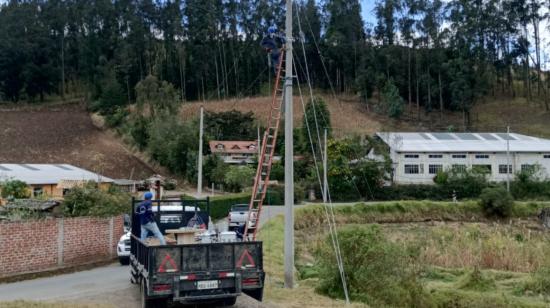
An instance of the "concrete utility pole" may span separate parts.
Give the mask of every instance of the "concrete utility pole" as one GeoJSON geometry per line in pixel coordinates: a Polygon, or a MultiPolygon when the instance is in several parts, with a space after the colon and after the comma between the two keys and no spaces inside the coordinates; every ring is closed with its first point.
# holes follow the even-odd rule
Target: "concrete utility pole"
{"type": "Polygon", "coordinates": [[[506,179],[506,183],[507,191],[510,192],[510,150],[510,128],[511,127],[507,126],[507,167],[506,165],[507,170],[506,175],[507,175],[506,179]]]}
{"type": "Polygon", "coordinates": [[[286,288],[294,288],[294,283],[293,275],[294,271],[294,218],[293,214],[294,200],[294,189],[293,146],[293,76],[293,67],[292,63],[293,59],[292,51],[292,20],[292,8],[293,0],[286,0],[286,20],[285,24],[286,30],[286,44],[285,89],[284,93],[285,105],[285,191],[284,199],[285,207],[284,255],[284,266],[285,270],[284,275],[286,288]]]}
{"type": "Polygon", "coordinates": [[[324,134],[324,146],[323,167],[323,203],[327,203],[328,197],[328,181],[327,172],[328,162],[327,153],[328,155],[327,146],[327,130],[325,127],[324,134]]]}
{"type": "Polygon", "coordinates": [[[203,131],[204,113],[204,109],[202,105],[200,108],[200,124],[199,141],[198,162],[198,173],[197,192],[197,196],[200,197],[202,196],[202,175],[203,159],[202,155],[203,151],[203,131]]]}

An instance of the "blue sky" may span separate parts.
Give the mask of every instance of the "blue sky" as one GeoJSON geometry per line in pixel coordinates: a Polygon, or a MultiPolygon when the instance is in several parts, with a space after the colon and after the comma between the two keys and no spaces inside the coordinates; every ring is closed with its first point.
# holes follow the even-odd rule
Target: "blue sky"
{"type": "Polygon", "coordinates": [[[373,12],[374,7],[375,3],[375,0],[361,0],[360,2],[362,10],[362,15],[365,22],[374,24],[375,22],[375,18],[373,12]]]}

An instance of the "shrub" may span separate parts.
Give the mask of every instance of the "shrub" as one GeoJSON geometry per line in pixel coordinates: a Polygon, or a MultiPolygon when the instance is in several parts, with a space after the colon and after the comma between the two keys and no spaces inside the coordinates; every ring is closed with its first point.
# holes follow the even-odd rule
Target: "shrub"
{"type": "Polygon", "coordinates": [[[1,196],[4,198],[10,198],[21,199],[30,197],[30,192],[26,183],[22,181],[18,180],[8,180],[0,183],[1,196]]]}
{"type": "Polygon", "coordinates": [[[535,164],[530,170],[526,170],[516,173],[514,180],[510,184],[510,189],[512,194],[515,199],[533,199],[550,198],[550,182],[542,177],[540,171],[541,167],[535,164]]]}
{"type": "Polygon", "coordinates": [[[509,192],[504,188],[499,186],[494,188],[486,188],[482,191],[479,203],[482,208],[484,212],[487,216],[496,216],[505,218],[510,216],[512,212],[514,204],[513,198],[509,192]]]}
{"type": "Polygon", "coordinates": [[[237,204],[248,204],[250,201],[250,194],[242,193],[244,194],[237,194],[210,198],[210,215],[213,221],[222,218],[227,217],[228,214],[232,205],[237,204]]]}
{"type": "Polygon", "coordinates": [[[107,217],[129,212],[131,202],[130,195],[122,192],[117,189],[112,187],[106,191],[98,188],[96,183],[90,182],[82,187],[74,187],[65,195],[62,207],[64,214],[71,217],[82,216],[86,216],[107,217]]]}
{"type": "Polygon", "coordinates": [[[524,291],[531,291],[540,294],[546,295],[550,295],[550,266],[543,266],[533,273],[529,282],[526,283],[524,287],[524,291]]]}
{"type": "MultiPolygon", "coordinates": [[[[341,251],[351,299],[364,302],[374,307],[385,306],[411,307],[430,306],[430,296],[424,292],[423,287],[417,279],[413,262],[404,248],[386,239],[377,225],[367,226],[347,226],[338,231],[341,251]]],[[[325,241],[317,250],[315,254],[318,262],[320,282],[317,291],[332,297],[343,298],[343,290],[340,275],[336,264],[330,236],[325,241]]]]}
{"type": "Polygon", "coordinates": [[[247,166],[230,166],[226,174],[225,173],[224,181],[227,186],[227,189],[232,192],[241,192],[243,188],[251,185],[252,183],[255,172],[251,167],[247,166]]]}
{"type": "Polygon", "coordinates": [[[125,108],[116,107],[113,112],[109,113],[105,115],[105,122],[108,127],[117,127],[121,125],[125,122],[125,120],[129,113],[128,112],[125,108]]]}

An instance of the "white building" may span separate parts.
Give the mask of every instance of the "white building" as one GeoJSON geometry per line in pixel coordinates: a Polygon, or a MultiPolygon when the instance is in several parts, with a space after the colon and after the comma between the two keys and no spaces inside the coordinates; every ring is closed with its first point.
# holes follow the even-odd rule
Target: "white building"
{"type": "MultiPolygon", "coordinates": [[[[548,177],[550,170],[550,140],[518,134],[494,133],[407,133],[392,132],[388,133],[377,133],[377,136],[389,146],[389,153],[392,163],[392,181],[397,184],[433,184],[433,178],[440,170],[472,168],[482,168],[486,170],[489,181],[500,182],[506,180],[508,171],[512,180],[514,173],[531,168],[535,165],[540,165],[542,176],[548,177]],[[509,148],[509,155],[506,154],[509,148]]],[[[370,152],[369,158],[379,159],[383,156],[378,153],[370,152]]]]}

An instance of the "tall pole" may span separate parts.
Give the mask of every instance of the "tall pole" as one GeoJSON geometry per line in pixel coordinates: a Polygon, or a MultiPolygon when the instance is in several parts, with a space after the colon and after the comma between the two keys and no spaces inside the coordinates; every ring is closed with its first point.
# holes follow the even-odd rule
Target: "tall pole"
{"type": "Polygon", "coordinates": [[[508,125],[507,128],[507,167],[506,165],[507,170],[506,175],[507,175],[506,179],[506,183],[507,191],[510,192],[510,150],[510,128],[508,125]]]}
{"type": "Polygon", "coordinates": [[[328,165],[327,154],[328,153],[327,148],[327,130],[325,127],[324,134],[324,146],[323,167],[323,203],[327,204],[328,194],[328,184],[327,169],[328,165]]]}
{"type": "Polygon", "coordinates": [[[293,58],[292,53],[292,0],[286,0],[286,20],[285,24],[286,32],[286,44],[285,89],[284,93],[285,105],[285,191],[284,199],[285,207],[284,255],[285,281],[285,288],[294,288],[294,227],[294,219],[293,215],[294,199],[294,189],[293,146],[293,97],[292,62],[293,58]]]}
{"type": "Polygon", "coordinates": [[[200,108],[200,124],[199,141],[198,162],[198,170],[197,191],[197,196],[200,197],[202,196],[202,178],[203,156],[203,131],[204,113],[204,109],[202,105],[200,108]]]}

